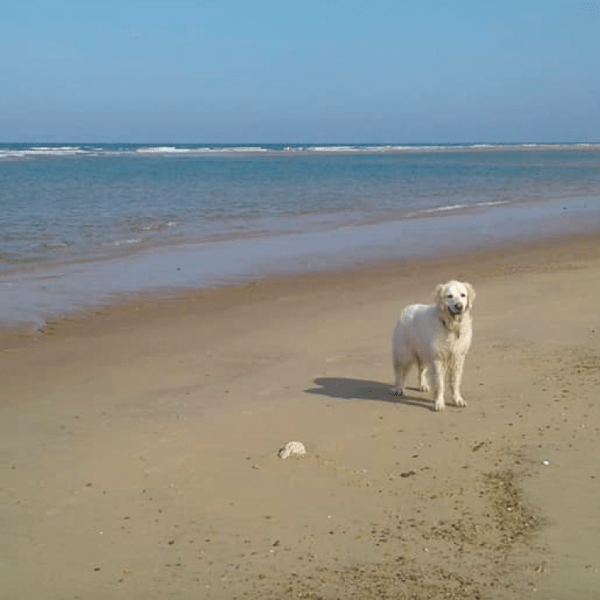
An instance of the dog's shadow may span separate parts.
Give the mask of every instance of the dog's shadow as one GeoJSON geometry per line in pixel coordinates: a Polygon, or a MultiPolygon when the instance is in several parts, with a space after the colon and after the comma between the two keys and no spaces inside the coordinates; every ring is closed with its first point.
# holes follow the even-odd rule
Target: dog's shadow
{"type": "MultiPolygon", "coordinates": [[[[399,403],[416,406],[430,410],[433,410],[433,403],[423,398],[404,395],[400,396],[396,396],[391,393],[392,386],[380,382],[348,378],[328,377],[321,377],[314,380],[315,386],[305,390],[306,393],[327,396],[333,398],[353,400],[372,400],[395,403],[399,403]]],[[[415,391],[418,389],[409,387],[408,390],[415,391]]]]}

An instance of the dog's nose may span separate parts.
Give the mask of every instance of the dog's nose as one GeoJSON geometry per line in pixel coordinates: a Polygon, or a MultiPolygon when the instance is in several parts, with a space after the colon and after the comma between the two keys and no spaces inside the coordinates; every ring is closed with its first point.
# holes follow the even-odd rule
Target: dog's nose
{"type": "Polygon", "coordinates": [[[462,311],[463,307],[463,304],[461,302],[457,302],[455,305],[455,309],[459,311],[462,311]]]}

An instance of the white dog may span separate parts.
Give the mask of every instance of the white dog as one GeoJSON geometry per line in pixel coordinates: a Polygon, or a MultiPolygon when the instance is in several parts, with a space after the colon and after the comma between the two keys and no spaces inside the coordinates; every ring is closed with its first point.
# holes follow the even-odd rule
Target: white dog
{"type": "Polygon", "coordinates": [[[470,284],[456,281],[450,281],[436,287],[434,294],[435,305],[416,304],[406,307],[399,316],[393,335],[393,365],[395,373],[395,386],[391,392],[396,395],[402,395],[407,373],[413,364],[417,365],[419,372],[419,386],[421,391],[429,391],[428,377],[432,385],[436,411],[444,410],[444,384],[448,377],[453,402],[456,406],[465,407],[466,403],[460,392],[460,387],[465,357],[471,344],[472,334],[471,308],[475,297],[474,289],[470,284]]]}

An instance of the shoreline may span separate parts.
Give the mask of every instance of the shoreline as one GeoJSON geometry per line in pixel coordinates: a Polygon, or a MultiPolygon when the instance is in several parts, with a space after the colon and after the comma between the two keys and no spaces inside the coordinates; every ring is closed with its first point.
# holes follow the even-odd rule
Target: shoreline
{"type": "Polygon", "coordinates": [[[536,590],[536,597],[589,598],[600,586],[600,562],[595,558],[598,480],[600,433],[594,418],[600,368],[600,336],[594,303],[600,288],[600,233],[400,264],[387,262],[346,271],[281,276],[227,288],[188,292],[179,297],[135,299],[54,323],[43,335],[16,337],[3,333],[0,372],[4,390],[0,428],[2,491],[0,569],[4,582],[0,597],[90,598],[203,597],[212,600],[297,597],[434,598],[519,600],[536,590]],[[391,401],[390,337],[396,315],[405,304],[428,300],[435,284],[456,277],[475,285],[474,342],[465,367],[464,392],[470,406],[434,414],[428,395],[414,392],[404,401],[391,401]],[[306,443],[307,458],[278,460],[277,449],[292,438],[306,443]]]}
{"type": "Polygon", "coordinates": [[[338,270],[349,270],[382,264],[426,262],[446,253],[455,255],[501,250],[512,246],[577,235],[586,236],[600,229],[600,210],[594,206],[595,198],[562,199],[503,205],[467,207],[456,211],[433,212],[397,221],[345,226],[336,229],[208,243],[193,243],[148,250],[121,258],[69,264],[47,269],[3,275],[0,279],[0,326],[36,329],[44,326],[47,321],[59,320],[86,310],[100,310],[114,302],[151,294],[175,296],[193,289],[207,289],[247,284],[286,274],[296,275],[313,272],[333,273],[338,270]]]}
{"type": "Polygon", "coordinates": [[[103,320],[107,316],[112,323],[138,317],[135,313],[141,313],[147,318],[164,318],[173,309],[189,311],[197,316],[204,311],[222,311],[246,302],[257,302],[282,288],[289,290],[288,294],[305,292],[312,287],[329,290],[372,276],[393,281],[394,276],[406,277],[419,270],[450,275],[457,264],[462,272],[471,265],[495,275],[525,272],[540,269],[540,256],[547,262],[549,268],[571,256],[580,260],[596,258],[596,244],[600,249],[600,231],[586,234],[547,236],[510,245],[506,244],[447,255],[419,257],[404,260],[388,259],[334,269],[332,265],[322,270],[310,270],[285,274],[273,274],[260,278],[204,287],[170,288],[127,294],[104,303],[50,316],[35,329],[28,323],[0,324],[0,351],[11,346],[15,347],[41,336],[55,336],[58,330],[70,331],[83,328],[94,329],[105,327],[103,320]]]}

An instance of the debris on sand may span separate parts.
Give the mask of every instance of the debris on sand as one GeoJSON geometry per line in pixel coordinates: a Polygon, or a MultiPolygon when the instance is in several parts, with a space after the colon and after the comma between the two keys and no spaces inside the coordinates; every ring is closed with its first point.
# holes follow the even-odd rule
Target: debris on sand
{"type": "Polygon", "coordinates": [[[280,449],[278,453],[279,458],[286,459],[292,455],[299,456],[303,456],[306,454],[306,450],[304,446],[301,442],[297,441],[291,441],[287,443],[280,449]]]}

